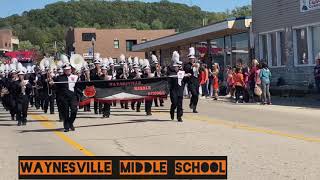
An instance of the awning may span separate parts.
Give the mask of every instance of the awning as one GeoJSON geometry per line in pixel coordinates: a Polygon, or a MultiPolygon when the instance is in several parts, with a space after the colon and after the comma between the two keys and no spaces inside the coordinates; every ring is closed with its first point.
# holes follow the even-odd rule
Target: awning
{"type": "Polygon", "coordinates": [[[176,46],[180,44],[193,43],[195,42],[206,41],[210,35],[210,37],[222,37],[226,35],[244,32],[248,32],[251,25],[252,19],[251,17],[243,17],[239,18],[231,18],[224,21],[199,28],[193,30],[164,37],[136,45],[133,46],[132,51],[143,51],[157,49],[164,47],[176,46]]]}

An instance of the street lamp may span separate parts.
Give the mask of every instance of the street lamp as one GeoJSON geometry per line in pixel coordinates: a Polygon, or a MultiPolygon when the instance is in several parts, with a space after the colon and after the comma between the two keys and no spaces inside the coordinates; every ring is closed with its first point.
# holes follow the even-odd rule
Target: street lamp
{"type": "Polygon", "coordinates": [[[92,51],[93,55],[93,62],[95,59],[94,52],[95,42],[95,38],[93,36],[91,41],[92,43],[92,49],[93,53],[92,51]]]}

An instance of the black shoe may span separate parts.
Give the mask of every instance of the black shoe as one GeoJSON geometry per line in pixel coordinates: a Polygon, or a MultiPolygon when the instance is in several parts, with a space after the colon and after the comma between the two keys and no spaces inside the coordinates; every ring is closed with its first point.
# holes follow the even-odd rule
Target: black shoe
{"type": "Polygon", "coordinates": [[[64,129],[64,132],[69,132],[69,129],[64,129]]]}
{"type": "Polygon", "coordinates": [[[73,126],[71,127],[70,128],[71,131],[75,131],[75,129],[73,126]]]}
{"type": "Polygon", "coordinates": [[[197,110],[193,110],[193,113],[198,113],[198,111],[197,110]]]}
{"type": "Polygon", "coordinates": [[[50,114],[54,114],[54,112],[50,112],[50,114]]]}
{"type": "Polygon", "coordinates": [[[157,105],[156,103],[155,107],[159,107],[158,103],[157,105]]]}
{"type": "Polygon", "coordinates": [[[178,119],[178,122],[183,122],[182,118],[180,116],[178,119]]]}
{"type": "Polygon", "coordinates": [[[15,117],[13,115],[11,118],[12,121],[15,121],[15,117]]]}
{"type": "Polygon", "coordinates": [[[190,109],[193,109],[193,105],[191,103],[189,106],[190,109]]]}
{"type": "Polygon", "coordinates": [[[17,125],[17,126],[21,126],[21,122],[19,121],[17,125]]]}
{"type": "Polygon", "coordinates": [[[137,109],[136,112],[141,112],[141,110],[139,109],[137,109]]]}
{"type": "Polygon", "coordinates": [[[47,114],[47,111],[44,111],[45,114],[47,114]]]}
{"type": "Polygon", "coordinates": [[[164,104],[162,103],[161,102],[160,107],[164,107],[164,104]]]}
{"type": "Polygon", "coordinates": [[[152,116],[152,113],[150,112],[145,115],[149,116],[152,116]]]}
{"type": "Polygon", "coordinates": [[[171,114],[170,112],[171,120],[174,120],[174,114],[171,114]]]}
{"type": "Polygon", "coordinates": [[[98,114],[98,111],[95,111],[94,114],[98,114]]]}

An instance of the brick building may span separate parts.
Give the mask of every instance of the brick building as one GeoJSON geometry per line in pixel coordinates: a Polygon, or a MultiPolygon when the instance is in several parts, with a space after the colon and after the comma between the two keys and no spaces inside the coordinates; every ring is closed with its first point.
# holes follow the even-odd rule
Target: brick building
{"type": "Polygon", "coordinates": [[[83,55],[86,59],[92,59],[92,54],[93,50],[92,39],[93,37],[95,39],[94,52],[96,54],[100,54],[101,57],[111,57],[117,59],[121,54],[125,54],[126,57],[133,56],[131,57],[137,56],[141,58],[146,57],[144,52],[132,52],[132,46],[137,44],[170,35],[175,34],[175,30],[171,29],[167,30],[147,30],[125,29],[107,29],[85,28],[70,28],[67,33],[66,38],[66,50],[68,54],[74,53],[83,55]]]}
{"type": "Polygon", "coordinates": [[[0,55],[2,55],[6,52],[9,52],[17,49],[19,44],[19,41],[17,37],[13,36],[12,31],[13,30],[7,29],[0,29],[0,55]]]}

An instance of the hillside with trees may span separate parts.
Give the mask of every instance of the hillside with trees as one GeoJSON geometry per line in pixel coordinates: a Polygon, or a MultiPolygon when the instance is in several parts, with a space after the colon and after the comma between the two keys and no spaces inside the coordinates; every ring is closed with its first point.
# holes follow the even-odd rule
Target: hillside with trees
{"type": "Polygon", "coordinates": [[[64,39],[65,31],[70,27],[84,27],[107,28],[126,28],[149,29],[174,29],[178,32],[186,31],[203,25],[212,23],[223,20],[229,17],[251,16],[251,6],[239,7],[233,10],[224,12],[210,12],[202,11],[200,7],[196,6],[189,6],[184,4],[174,3],[164,0],[152,3],[147,3],[136,1],[122,1],[118,0],[112,1],[100,1],[85,0],[73,1],[66,2],[59,2],[47,5],[42,9],[31,10],[24,12],[20,15],[16,14],[5,18],[0,19],[0,28],[12,28],[14,33],[22,41],[28,41],[23,43],[23,45],[30,48],[34,47],[43,51],[51,51],[54,41],[61,42],[58,44],[64,44],[64,39]]]}

